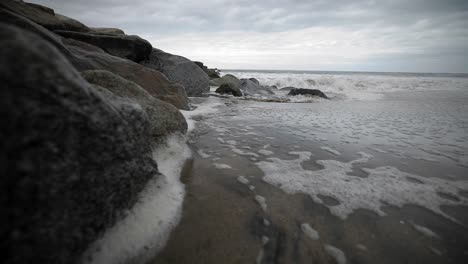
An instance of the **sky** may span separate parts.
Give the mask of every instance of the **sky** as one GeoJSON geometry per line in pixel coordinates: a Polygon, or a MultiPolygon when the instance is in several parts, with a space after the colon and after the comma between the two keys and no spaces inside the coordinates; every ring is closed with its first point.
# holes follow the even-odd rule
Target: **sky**
{"type": "Polygon", "coordinates": [[[154,47],[195,60],[201,61],[210,67],[224,69],[306,70],[367,71],[394,72],[445,72],[468,73],[468,0],[357,0],[353,1],[339,0],[185,0],[28,0],[53,8],[56,12],[76,19],[91,27],[118,27],[130,35],[138,35],[150,41],[154,47]]]}

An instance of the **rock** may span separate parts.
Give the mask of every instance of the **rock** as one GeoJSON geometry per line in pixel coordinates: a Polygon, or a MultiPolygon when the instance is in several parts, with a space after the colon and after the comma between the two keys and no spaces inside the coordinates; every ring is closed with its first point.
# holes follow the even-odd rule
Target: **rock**
{"type": "Polygon", "coordinates": [[[46,40],[66,56],[79,71],[100,69],[110,71],[122,77],[138,84],[153,96],[162,100],[170,103],[180,109],[189,110],[188,99],[184,88],[167,80],[165,76],[159,72],[145,67],[132,61],[110,55],[98,47],[71,39],[66,39],[52,33],[43,27],[22,16],[0,7],[0,22],[17,26],[23,29],[36,33],[46,40]]]}
{"type": "Polygon", "coordinates": [[[150,133],[155,139],[176,132],[185,133],[187,130],[187,124],[183,115],[173,106],[160,100],[155,98],[138,85],[110,72],[102,70],[91,70],[80,73],[90,83],[106,88],[114,94],[121,97],[127,98],[141,105],[148,115],[150,123],[150,133]]]}
{"type": "Polygon", "coordinates": [[[54,10],[40,5],[27,3],[21,1],[7,0],[3,0],[0,2],[0,6],[15,13],[27,18],[44,27],[50,30],[65,30],[81,32],[88,32],[91,30],[81,23],[73,19],[57,14],[55,14],[54,10]]]}
{"type": "Polygon", "coordinates": [[[220,86],[223,84],[230,84],[233,88],[238,89],[242,88],[241,87],[241,83],[240,80],[236,77],[230,74],[227,74],[221,78],[213,80],[210,81],[210,85],[213,86],[220,86]]]}
{"type": "Polygon", "coordinates": [[[329,98],[321,91],[317,89],[308,89],[298,88],[294,88],[293,90],[292,88],[288,94],[289,95],[295,96],[296,95],[311,95],[316,96],[327,99],[329,98]]]}
{"type": "Polygon", "coordinates": [[[79,71],[92,70],[107,70],[137,84],[154,97],[170,103],[180,109],[189,110],[189,101],[184,88],[180,85],[171,82],[161,73],[155,70],[143,66],[134,62],[107,54],[99,48],[85,43],[70,39],[63,39],[63,43],[71,55],[67,57],[79,71]]]}
{"type": "Polygon", "coordinates": [[[260,83],[257,79],[253,78],[250,78],[248,79],[258,85],[260,85],[260,83]]]}
{"type": "Polygon", "coordinates": [[[109,54],[130,60],[137,62],[140,62],[148,58],[151,52],[152,48],[151,44],[147,41],[137,36],[103,34],[89,33],[75,32],[71,31],[55,30],[54,33],[66,38],[70,38],[96,46],[100,48],[109,54]]]}
{"type": "Polygon", "coordinates": [[[241,90],[247,95],[272,95],[275,93],[272,91],[268,88],[261,86],[257,83],[249,79],[241,79],[241,90]]]}
{"type": "Polygon", "coordinates": [[[92,33],[100,34],[117,35],[125,35],[125,32],[123,30],[115,28],[91,28],[89,29],[93,32],[92,33]]]}
{"type": "Polygon", "coordinates": [[[185,89],[188,96],[200,96],[204,93],[209,92],[209,78],[203,70],[193,62],[181,56],[170,54],[158,49],[153,49],[149,59],[140,63],[143,65],[161,72],[170,80],[183,86],[185,89]]]}
{"type": "Polygon", "coordinates": [[[217,88],[215,92],[221,94],[231,94],[238,97],[241,96],[242,96],[242,94],[241,90],[237,87],[236,87],[229,83],[222,83],[219,88],[217,88]]]}
{"type": "Polygon", "coordinates": [[[1,145],[0,165],[2,169],[0,200],[3,220],[0,229],[3,239],[0,248],[3,253],[2,262],[9,263],[78,263],[87,246],[101,235],[105,229],[113,225],[123,213],[134,205],[140,193],[149,180],[159,175],[155,161],[151,157],[150,123],[147,115],[138,104],[110,94],[100,93],[88,84],[65,58],[49,43],[34,33],[0,23],[0,80],[2,84],[0,91],[0,112],[2,123],[0,131],[1,145]]]}
{"type": "Polygon", "coordinates": [[[203,63],[198,61],[194,61],[194,63],[198,66],[209,76],[210,80],[220,78],[219,71],[218,73],[217,69],[210,69],[203,64],[203,63]]]}

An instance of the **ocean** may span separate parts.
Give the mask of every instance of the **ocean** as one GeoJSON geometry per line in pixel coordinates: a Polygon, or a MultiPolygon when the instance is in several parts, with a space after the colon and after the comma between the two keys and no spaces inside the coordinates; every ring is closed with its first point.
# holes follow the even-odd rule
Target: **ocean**
{"type": "Polygon", "coordinates": [[[223,70],[222,74],[231,74],[239,78],[255,78],[263,85],[273,86],[274,95],[262,96],[193,99],[194,104],[201,109],[200,114],[191,113],[191,120],[195,123],[190,142],[195,154],[190,166],[191,170],[183,175],[187,191],[181,221],[153,263],[408,263],[467,263],[468,253],[468,74],[273,71],[223,70]],[[279,88],[288,87],[321,89],[331,100],[306,97],[293,98],[279,88]]]}

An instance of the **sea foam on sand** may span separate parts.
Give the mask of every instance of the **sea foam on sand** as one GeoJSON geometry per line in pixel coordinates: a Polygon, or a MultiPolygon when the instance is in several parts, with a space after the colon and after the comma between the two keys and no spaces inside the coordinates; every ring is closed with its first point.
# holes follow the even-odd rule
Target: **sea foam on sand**
{"type": "Polygon", "coordinates": [[[394,167],[385,166],[371,169],[367,168],[362,169],[369,174],[365,178],[349,175],[353,170],[353,165],[359,163],[367,163],[373,156],[359,151],[360,158],[347,162],[342,162],[335,160],[319,160],[315,162],[323,167],[323,169],[312,171],[303,169],[301,163],[310,159],[312,154],[308,152],[290,152],[290,154],[300,156],[296,159],[290,160],[284,160],[276,158],[269,158],[265,161],[255,163],[264,173],[263,180],[280,188],[287,193],[302,193],[309,194],[314,201],[327,206],[332,214],[344,219],[356,209],[366,209],[371,210],[382,216],[386,214],[380,208],[387,204],[401,207],[406,204],[412,204],[424,207],[455,222],[459,222],[442,211],[440,207],[444,205],[468,205],[468,198],[459,195],[459,190],[468,189],[468,181],[453,181],[436,178],[427,178],[401,171],[394,167]],[[339,205],[326,205],[319,195],[329,196],[339,201],[339,205]],[[437,193],[444,193],[458,198],[456,201],[443,198],[437,193]]]}
{"type": "Polygon", "coordinates": [[[191,152],[182,136],[172,135],[167,138],[166,144],[162,146],[153,152],[153,157],[157,162],[159,170],[162,174],[149,182],[141,194],[139,200],[123,219],[106,231],[102,238],[93,243],[84,256],[84,263],[127,263],[131,262],[144,263],[161,249],[166,242],[172,229],[177,225],[181,216],[182,204],[185,193],[185,189],[179,178],[184,162],[191,157],[191,152]]]}

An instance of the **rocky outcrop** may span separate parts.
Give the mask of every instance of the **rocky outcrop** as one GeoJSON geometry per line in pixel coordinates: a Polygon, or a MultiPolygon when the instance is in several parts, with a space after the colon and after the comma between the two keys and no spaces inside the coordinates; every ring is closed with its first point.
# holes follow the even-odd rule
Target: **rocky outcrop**
{"type": "Polygon", "coordinates": [[[232,87],[236,89],[240,89],[241,87],[241,82],[238,78],[233,75],[229,74],[227,74],[221,78],[210,81],[210,85],[213,86],[220,86],[223,84],[228,84],[232,86],[232,87]]]}
{"type": "Polygon", "coordinates": [[[94,33],[100,34],[115,35],[125,35],[125,32],[123,30],[116,28],[90,28],[90,30],[94,33]]]}
{"type": "Polygon", "coordinates": [[[0,7],[0,21],[8,24],[17,26],[37,34],[58,49],[62,54],[66,56],[79,71],[90,70],[107,70],[136,83],[155,97],[172,104],[180,109],[189,110],[189,101],[184,88],[181,86],[171,82],[162,74],[155,70],[150,69],[129,60],[110,55],[98,47],[82,42],[71,39],[62,38],[26,18],[0,7]]]}
{"type": "Polygon", "coordinates": [[[259,85],[259,84],[258,80],[254,79],[255,80],[247,79],[242,79],[240,80],[241,84],[241,89],[244,93],[246,95],[272,95],[275,93],[274,92],[270,90],[270,89],[259,85]]]}
{"type": "Polygon", "coordinates": [[[255,78],[250,78],[248,79],[258,85],[260,85],[260,82],[255,78]]]}
{"type": "Polygon", "coordinates": [[[153,49],[148,60],[143,61],[141,64],[147,67],[161,72],[170,80],[183,86],[185,89],[188,96],[199,96],[209,91],[209,78],[207,74],[194,63],[186,58],[168,53],[158,49],[153,49]]]}
{"type": "Polygon", "coordinates": [[[217,88],[215,92],[221,94],[230,94],[237,97],[242,96],[242,94],[241,90],[237,87],[236,87],[229,83],[222,83],[219,88],[217,88]]]}
{"type": "Polygon", "coordinates": [[[131,207],[137,200],[137,196],[151,178],[158,177],[157,165],[151,157],[151,133],[150,120],[142,107],[131,100],[110,93],[101,93],[86,82],[67,60],[47,41],[37,35],[17,27],[0,24],[0,80],[2,84],[0,100],[0,109],[2,124],[0,131],[1,141],[1,204],[3,220],[1,224],[3,263],[77,263],[80,255],[106,228],[114,224],[123,212],[131,207]]]}
{"type": "Polygon", "coordinates": [[[154,97],[170,103],[180,109],[189,110],[189,101],[184,88],[179,85],[169,81],[163,74],[158,71],[148,68],[134,62],[114,56],[108,54],[99,48],[85,43],[70,39],[63,39],[63,43],[69,52],[68,58],[79,71],[92,70],[107,70],[137,84],[154,97]]]}
{"type": "Polygon", "coordinates": [[[82,76],[90,83],[106,88],[114,94],[120,97],[127,98],[141,105],[147,114],[150,122],[150,134],[156,139],[175,132],[184,133],[187,131],[187,124],[185,119],[181,113],[173,106],[153,97],[146,91],[138,85],[110,72],[101,70],[82,71],[82,76]]]}
{"type": "Polygon", "coordinates": [[[309,95],[316,96],[327,99],[329,98],[321,91],[317,89],[306,89],[298,88],[294,88],[289,91],[288,95],[296,96],[294,95],[309,95]]]}
{"type": "Polygon", "coordinates": [[[70,38],[96,46],[108,53],[115,56],[138,62],[148,59],[152,49],[151,43],[137,36],[119,35],[77,32],[70,31],[56,30],[53,32],[63,37],[70,38]]]}
{"type": "Polygon", "coordinates": [[[217,69],[211,69],[206,66],[201,62],[197,61],[194,61],[194,63],[198,66],[208,75],[211,80],[214,79],[220,78],[220,77],[219,73],[217,69]]]}
{"type": "Polygon", "coordinates": [[[2,0],[0,3],[0,7],[4,8],[29,19],[42,26],[50,30],[64,30],[82,32],[88,32],[91,30],[81,23],[75,20],[62,15],[56,14],[53,9],[36,4],[24,3],[26,2],[15,0],[2,0]]]}

